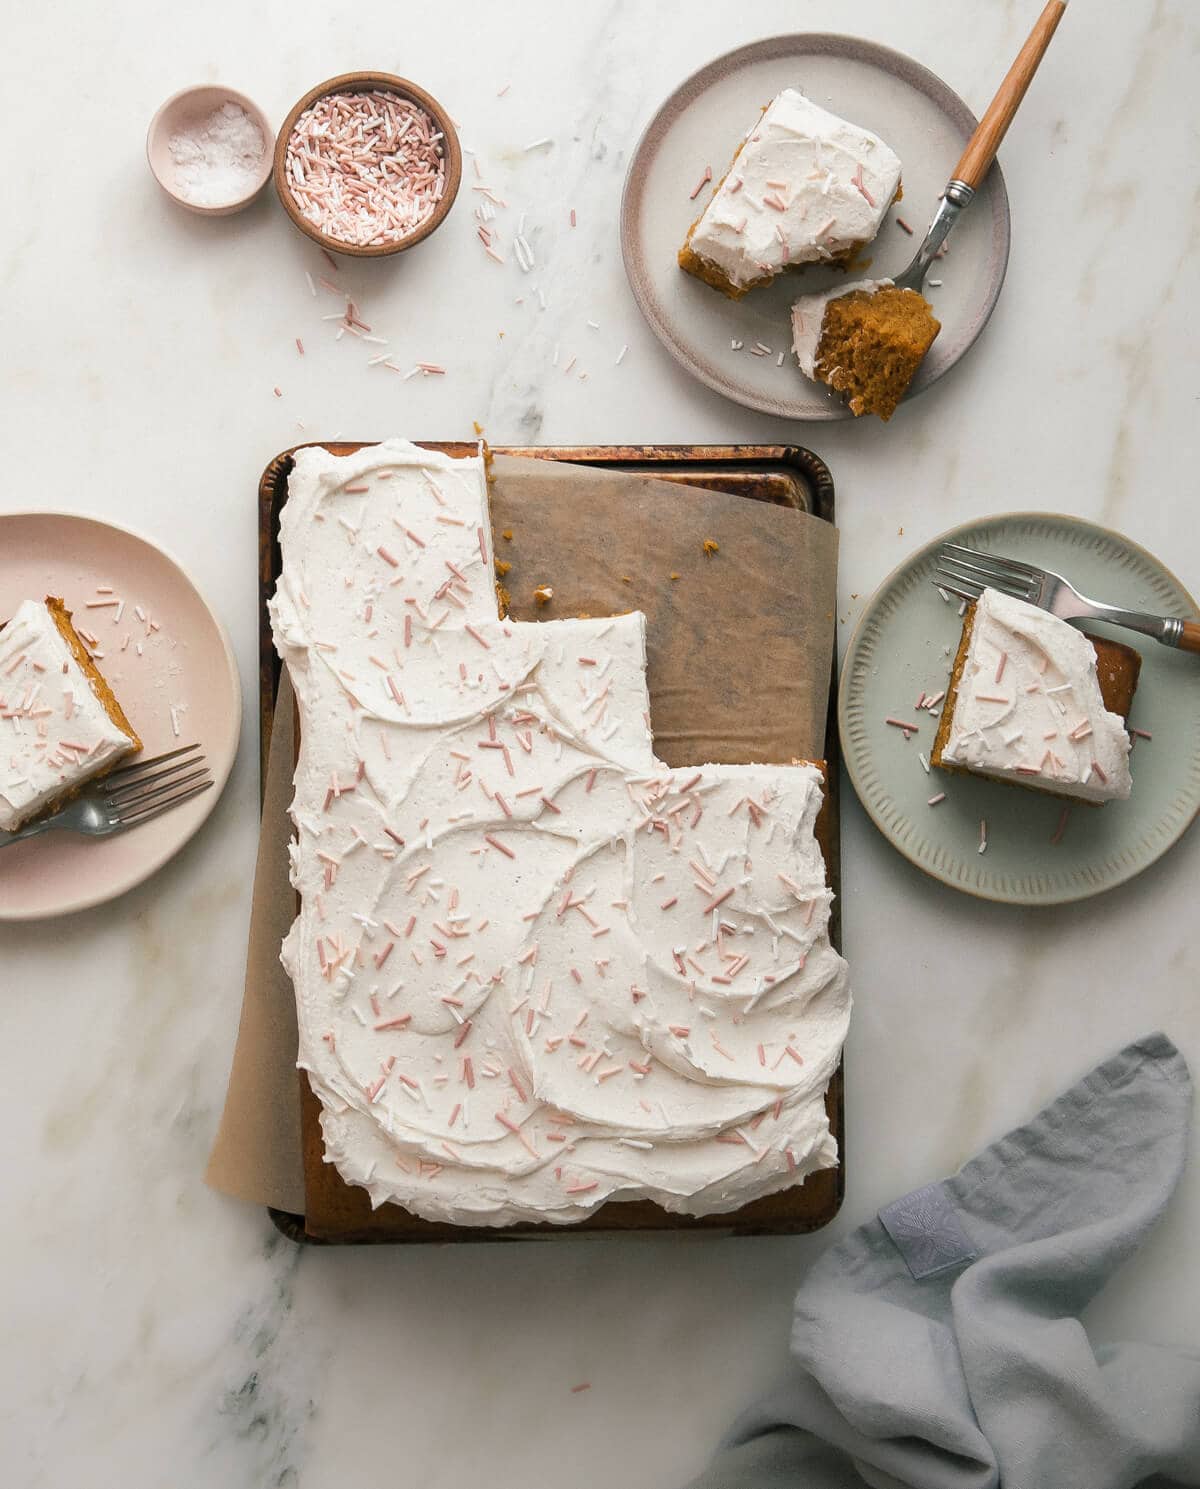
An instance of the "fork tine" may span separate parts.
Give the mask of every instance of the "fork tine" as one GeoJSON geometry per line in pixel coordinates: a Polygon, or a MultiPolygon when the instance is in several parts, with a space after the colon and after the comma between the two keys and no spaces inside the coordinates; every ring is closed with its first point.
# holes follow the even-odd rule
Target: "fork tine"
{"type": "Polygon", "coordinates": [[[214,783],[211,779],[204,783],[190,788],[148,809],[137,812],[129,817],[122,817],[119,822],[122,829],[140,825],[188,801],[210,789],[214,783]]]}
{"type": "Polygon", "coordinates": [[[164,780],[187,770],[204,765],[203,755],[178,760],[161,770],[129,778],[113,787],[109,787],[106,793],[110,799],[115,799],[131,792],[136,792],[153,783],[164,780]]]}
{"type": "Polygon", "coordinates": [[[986,582],[964,573],[959,572],[939,562],[935,569],[934,584],[944,588],[950,588],[957,584],[960,588],[969,590],[971,599],[976,599],[986,586],[986,582]]]}
{"type": "Polygon", "coordinates": [[[104,779],[110,782],[167,762],[201,747],[194,743],[147,759],[138,759],[109,773],[104,779]]]}
{"type": "Polygon", "coordinates": [[[980,588],[991,587],[1017,598],[1027,598],[1037,590],[1036,584],[1020,577],[989,572],[961,560],[944,558],[938,560],[938,571],[963,581],[967,580],[980,588]]]}
{"type": "Polygon", "coordinates": [[[156,800],[177,790],[190,785],[209,776],[207,769],[203,768],[188,774],[175,778],[146,790],[110,803],[117,811],[119,815],[136,812],[156,800]]]}
{"type": "Polygon", "coordinates": [[[940,578],[936,578],[931,581],[935,588],[969,602],[973,602],[977,600],[981,591],[979,587],[959,587],[955,581],[944,580],[940,578]]]}
{"type": "Polygon", "coordinates": [[[962,544],[945,543],[942,550],[945,555],[964,558],[975,562],[985,567],[1004,570],[1033,580],[1040,579],[1042,571],[1034,566],[1017,560],[971,548],[962,544]]]}

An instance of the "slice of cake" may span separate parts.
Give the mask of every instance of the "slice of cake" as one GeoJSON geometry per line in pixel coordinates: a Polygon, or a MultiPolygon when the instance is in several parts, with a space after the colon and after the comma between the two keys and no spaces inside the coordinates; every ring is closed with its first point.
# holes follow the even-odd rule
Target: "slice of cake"
{"type": "Polygon", "coordinates": [[[1093,803],[1129,797],[1132,786],[1128,763],[1130,740],[1123,721],[1131,706],[1141,661],[1137,651],[1107,638],[1093,638],[1041,609],[988,588],[967,611],[930,763],[945,770],[974,773],[1093,803]]]}
{"type": "Polygon", "coordinates": [[[913,290],[896,288],[889,279],[861,281],[796,300],[792,310],[793,346],[801,370],[807,377],[825,384],[844,395],[854,416],[873,412],[886,422],[896,409],[941,328],[925,298],[913,290]]]}
{"type": "Polygon", "coordinates": [[[425,1218],[472,1226],[578,1221],[609,1199],[646,1199],[689,1215],[729,1211],[838,1161],[823,1098],[839,1058],[851,1006],[846,967],[829,940],[830,892],[815,827],[824,789],[819,765],[702,765],[671,769],[655,757],[649,722],[644,614],[517,623],[497,617],[484,465],[392,440],[341,458],[314,447],[298,451],[281,520],[282,574],[270,607],[276,642],[295,686],[300,722],[291,868],[300,908],[281,952],[296,989],[300,1063],[320,1101],[325,1154],[345,1180],[425,1218]]]}
{"type": "Polygon", "coordinates": [[[847,261],[873,238],[899,190],[902,162],[878,136],[822,109],[795,89],[786,89],[774,98],[740,144],[729,169],[700,217],[692,224],[677,259],[683,269],[736,300],[755,287],[769,283],[782,269],[816,261],[847,261]]]}
{"type": "Polygon", "coordinates": [[[89,781],[111,771],[122,759],[141,748],[140,740],[72,624],[71,616],[61,599],[49,597],[44,601],[25,600],[0,630],[0,830],[13,831],[44,812],[53,811],[89,781]]]}

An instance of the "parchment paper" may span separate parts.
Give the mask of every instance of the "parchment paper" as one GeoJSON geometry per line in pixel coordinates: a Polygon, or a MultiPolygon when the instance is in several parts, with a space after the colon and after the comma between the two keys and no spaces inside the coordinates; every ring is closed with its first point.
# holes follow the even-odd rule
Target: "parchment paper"
{"type": "MultiPolygon", "coordinates": [[[[833,653],[837,534],[831,524],[790,508],[645,477],[551,462],[495,456],[491,497],[496,558],[512,567],[502,578],[516,620],[542,620],[643,610],[647,616],[648,676],[656,753],[670,766],[822,758],[833,653]],[[546,583],[555,591],[549,604],[538,605],[533,590],[546,583]]],[[[292,696],[285,672],[276,701],[250,932],[243,1009],[225,1107],[205,1177],[210,1185],[231,1195],[299,1214],[319,1203],[360,1227],[386,1225],[388,1205],[372,1217],[365,1193],[342,1184],[333,1171],[311,1173],[306,1197],[298,1084],[295,1069],[297,1038],[293,989],[278,960],[279,944],[296,912],[287,872],[288,818],[293,762],[292,696]]]]}

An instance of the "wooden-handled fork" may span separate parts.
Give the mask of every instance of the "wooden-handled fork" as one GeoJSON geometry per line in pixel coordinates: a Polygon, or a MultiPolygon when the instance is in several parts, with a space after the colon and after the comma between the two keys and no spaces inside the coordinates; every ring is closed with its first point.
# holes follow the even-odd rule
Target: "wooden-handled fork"
{"type": "Polygon", "coordinates": [[[894,281],[896,287],[920,292],[929,267],[959,215],[971,202],[994,160],[1003,139],[1027,90],[1066,8],[1066,0],[1049,0],[983,117],[969,140],[947,185],[933,221],[912,263],[894,281]]]}

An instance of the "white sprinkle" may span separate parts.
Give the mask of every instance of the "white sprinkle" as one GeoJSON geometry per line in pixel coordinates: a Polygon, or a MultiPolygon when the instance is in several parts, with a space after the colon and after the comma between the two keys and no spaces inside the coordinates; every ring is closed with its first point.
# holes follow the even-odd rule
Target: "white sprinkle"
{"type": "Polygon", "coordinates": [[[551,146],[554,142],[552,137],[543,137],[531,142],[524,147],[524,152],[529,152],[545,146],[551,146]]]}
{"type": "Polygon", "coordinates": [[[628,350],[628,345],[626,344],[622,346],[622,347],[615,360],[615,365],[620,365],[624,358],[628,350]]]}

